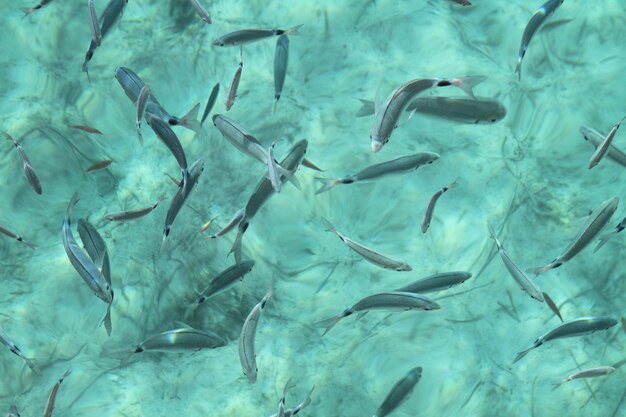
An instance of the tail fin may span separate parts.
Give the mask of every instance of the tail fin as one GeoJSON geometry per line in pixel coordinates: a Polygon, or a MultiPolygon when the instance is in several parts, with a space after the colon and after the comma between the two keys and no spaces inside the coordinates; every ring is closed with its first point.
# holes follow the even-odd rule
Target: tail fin
{"type": "Polygon", "coordinates": [[[455,86],[465,92],[469,96],[475,99],[476,98],[473,92],[474,87],[482,82],[488,78],[485,76],[465,76],[467,77],[456,78],[449,80],[451,84],[455,86]]]}
{"type": "Polygon", "coordinates": [[[309,392],[306,399],[300,404],[294,408],[292,410],[291,415],[293,416],[296,414],[311,403],[311,395],[315,388],[315,384],[309,392]]]}
{"type": "Polygon", "coordinates": [[[111,336],[112,329],[111,314],[111,305],[110,303],[107,307],[106,313],[101,322],[102,325],[103,323],[109,337],[110,336],[111,336]]]}
{"type": "Polygon", "coordinates": [[[20,12],[21,10],[24,14],[25,15],[21,18],[25,18],[32,13],[37,10],[36,8],[32,7],[20,7],[20,12]]]}
{"type": "Polygon", "coordinates": [[[525,356],[532,350],[538,346],[534,344],[533,345],[529,347],[522,351],[518,352],[513,362],[514,363],[518,362],[520,360],[525,356]]]}
{"type": "Polygon", "coordinates": [[[518,81],[521,81],[521,71],[523,55],[520,55],[518,58],[515,70],[516,71],[514,72],[518,74],[518,81]]]}
{"type": "Polygon", "coordinates": [[[495,231],[489,222],[487,225],[492,239],[495,241],[496,245],[498,248],[499,250],[502,246],[501,243],[498,239],[495,231]]]}
{"type": "Polygon", "coordinates": [[[553,391],[555,390],[565,383],[569,381],[567,379],[558,383],[553,384],[552,392],[553,391]]]}
{"type": "Polygon", "coordinates": [[[358,99],[361,103],[361,107],[355,115],[357,117],[362,117],[369,116],[375,114],[375,105],[374,101],[362,99],[358,99]]]}
{"type": "Polygon", "coordinates": [[[343,317],[346,317],[342,314],[316,323],[313,324],[318,327],[324,327],[325,331],[323,332],[322,336],[326,335],[343,317]]]}
{"type": "Polygon", "coordinates": [[[237,265],[241,264],[242,246],[242,238],[245,231],[245,230],[240,227],[238,231],[238,233],[228,254],[234,253],[235,258],[236,262],[237,265]]]}
{"type": "Polygon", "coordinates": [[[318,177],[316,177],[316,179],[323,182],[322,186],[317,190],[315,194],[319,194],[329,190],[330,189],[341,183],[342,182],[336,179],[329,179],[318,177]]]}
{"type": "Polygon", "coordinates": [[[598,251],[606,242],[612,238],[615,233],[616,232],[611,232],[599,238],[599,241],[597,245],[594,249],[594,253],[598,251]]]}
{"type": "Polygon", "coordinates": [[[304,24],[300,24],[296,26],[283,31],[284,34],[289,35],[300,35],[299,30],[303,25],[304,24]]]}
{"type": "Polygon", "coordinates": [[[197,103],[183,116],[180,119],[180,124],[198,134],[202,133],[203,129],[201,123],[197,120],[200,106],[200,103],[197,103]]]}
{"type": "Polygon", "coordinates": [[[33,359],[25,357],[24,356],[24,360],[25,360],[27,365],[36,375],[40,375],[41,373],[41,372],[33,359]]]}
{"type": "Polygon", "coordinates": [[[306,167],[320,172],[324,172],[325,171],[314,164],[314,163],[309,160],[305,158],[302,161],[302,165],[306,167]]]}

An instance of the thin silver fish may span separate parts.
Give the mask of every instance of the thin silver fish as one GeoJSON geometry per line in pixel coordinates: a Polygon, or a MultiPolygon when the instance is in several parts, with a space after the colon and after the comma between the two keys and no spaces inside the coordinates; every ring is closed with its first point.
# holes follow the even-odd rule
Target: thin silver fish
{"type": "Polygon", "coordinates": [[[422,373],[422,367],[416,367],[409,371],[406,376],[405,376],[395,384],[387,396],[374,415],[374,417],[384,417],[389,414],[409,398],[415,386],[420,380],[422,373]]]}
{"type": "Polygon", "coordinates": [[[11,405],[9,409],[9,411],[7,417],[20,417],[19,411],[15,405],[11,405]]]}
{"type": "MultiPolygon", "coordinates": [[[[595,130],[585,126],[580,127],[580,132],[585,140],[591,144],[594,148],[598,148],[602,142],[606,137],[595,130]]],[[[619,164],[626,167],[626,153],[621,150],[610,143],[607,151],[606,156],[610,159],[619,164]]]]}
{"type": "Polygon", "coordinates": [[[423,152],[415,154],[400,157],[370,166],[352,175],[336,179],[316,178],[323,182],[322,186],[316,191],[316,195],[324,192],[340,184],[349,184],[377,179],[389,175],[410,172],[415,170],[424,165],[431,164],[439,158],[438,154],[430,152],[423,152]]]}
{"type": "Polygon", "coordinates": [[[562,381],[558,383],[554,384],[553,391],[555,390],[563,384],[575,379],[584,378],[589,378],[607,375],[615,371],[615,368],[608,366],[599,367],[582,370],[571,375],[562,381]]]}
{"type": "Polygon", "coordinates": [[[208,12],[202,5],[198,0],[190,0],[191,3],[196,12],[202,20],[208,24],[211,24],[212,22],[211,18],[208,12]]]}
{"type": "Polygon", "coordinates": [[[565,0],[549,0],[536,10],[527,24],[522,37],[517,63],[515,70],[521,81],[521,70],[522,62],[530,42],[534,35],[546,21],[563,2],[565,0]]]}
{"type": "Polygon", "coordinates": [[[339,315],[316,323],[317,327],[325,327],[324,335],[330,331],[341,319],[350,315],[356,312],[365,312],[375,310],[389,311],[432,310],[440,309],[440,305],[428,298],[420,294],[405,292],[397,292],[393,291],[371,295],[362,299],[352,306],[347,308],[339,315]]]}
{"type": "Polygon", "coordinates": [[[231,82],[225,105],[227,111],[229,111],[234,103],[237,96],[237,90],[238,90],[241,78],[243,66],[243,57],[241,56],[240,62],[231,82]]]}
{"type": "Polygon", "coordinates": [[[40,372],[36,366],[34,361],[26,356],[13,341],[11,341],[8,335],[4,332],[2,328],[0,328],[0,343],[4,345],[14,354],[26,362],[27,366],[36,373],[40,372]]]}
{"type": "Polygon", "coordinates": [[[472,274],[468,272],[458,271],[441,273],[426,277],[397,289],[393,290],[393,292],[425,293],[438,291],[447,289],[460,284],[466,281],[472,277],[472,274]]]}
{"type": "Polygon", "coordinates": [[[411,271],[413,268],[404,261],[400,259],[394,258],[376,251],[352,240],[346,237],[333,226],[328,220],[321,216],[321,219],[327,229],[338,236],[342,242],[346,244],[351,249],[362,257],[367,261],[382,268],[398,271],[411,271]]]}
{"type": "Polygon", "coordinates": [[[214,234],[209,236],[209,238],[213,239],[221,237],[229,232],[238,225],[245,216],[245,208],[241,208],[236,212],[232,218],[225,227],[221,230],[214,234]]]}
{"type": "MultiPolygon", "coordinates": [[[[121,16],[124,8],[128,2],[128,0],[110,0],[99,18],[101,38],[104,38],[112,27],[121,16]]],[[[92,38],[81,69],[88,74],[88,64],[93,57],[94,52],[98,46],[92,38]]]]}
{"type": "Polygon", "coordinates": [[[549,341],[562,338],[580,336],[591,334],[597,331],[606,330],[616,325],[618,320],[608,317],[580,317],[559,326],[536,339],[531,346],[518,353],[513,363],[517,362],[532,350],[549,341]]]}
{"type": "Polygon", "coordinates": [[[124,221],[133,220],[144,216],[156,209],[159,204],[167,197],[163,193],[159,198],[152,206],[140,209],[130,210],[121,212],[109,213],[104,216],[104,218],[110,221],[124,221]]]}
{"type": "Polygon", "coordinates": [[[220,84],[216,83],[211,91],[209,98],[200,122],[202,125],[206,119],[207,118],[215,103],[219,92],[219,88],[220,84]]]}
{"type": "Polygon", "coordinates": [[[496,245],[501,258],[509,273],[525,292],[532,298],[543,303],[544,299],[541,290],[535,282],[531,280],[519,266],[514,262],[497,237],[496,233],[491,224],[488,224],[489,232],[496,245]]]}
{"type": "Polygon", "coordinates": [[[30,7],[21,7],[20,10],[24,13],[24,17],[25,17],[38,10],[39,10],[45,6],[53,1],[54,0],[41,0],[36,6],[30,7]]]}
{"type": "Polygon", "coordinates": [[[4,226],[0,226],[0,233],[12,238],[34,250],[34,249],[38,246],[25,240],[20,236],[3,227],[4,226]]]}
{"type": "Polygon", "coordinates": [[[474,96],[472,88],[487,78],[480,75],[460,78],[446,78],[416,79],[408,82],[394,90],[376,113],[374,123],[370,133],[371,148],[373,152],[379,152],[389,140],[394,130],[398,125],[398,121],[401,114],[416,95],[432,88],[450,86],[455,86],[460,89],[473,98],[474,96]]]}
{"type": "Polygon", "coordinates": [[[617,208],[619,200],[616,196],[614,198],[607,200],[588,217],[588,219],[568,247],[555,259],[549,264],[543,267],[533,268],[531,271],[538,275],[560,266],[572,258],[586,247],[589,243],[593,241],[598,234],[610,220],[617,208]]]}
{"type": "Polygon", "coordinates": [[[597,147],[595,151],[591,157],[589,161],[588,168],[590,169],[596,166],[604,156],[612,145],[612,142],[621,124],[626,118],[626,116],[615,124],[609,133],[604,139],[597,147]]]}
{"type": "Polygon", "coordinates": [[[624,217],[612,231],[605,235],[600,237],[599,241],[597,245],[594,250],[594,253],[598,250],[610,239],[616,234],[621,232],[622,231],[626,228],[626,217],[624,217]]]}
{"type": "Polygon", "coordinates": [[[151,94],[151,89],[149,85],[144,85],[141,89],[137,100],[137,104],[136,125],[139,143],[143,146],[143,138],[141,130],[142,119],[144,115],[147,104],[151,94]]]}
{"type": "Polygon", "coordinates": [[[161,141],[165,144],[176,159],[183,173],[188,167],[186,157],[180,141],[169,125],[169,124],[164,121],[160,118],[150,113],[146,113],[146,119],[148,124],[153,130],[161,141]]]}
{"type": "Polygon", "coordinates": [[[421,224],[421,229],[422,233],[426,233],[430,225],[436,204],[441,196],[446,192],[452,188],[455,188],[458,184],[457,179],[452,183],[451,183],[437,191],[431,198],[428,205],[423,217],[421,224]]]}
{"type": "Polygon", "coordinates": [[[93,0],[88,0],[89,18],[90,29],[92,34],[92,39],[96,46],[96,47],[100,46],[101,42],[102,36],[96,13],[94,5],[93,0]]]}
{"type": "Polygon", "coordinates": [[[49,396],[44,412],[44,417],[51,417],[54,407],[59,388],[61,384],[67,376],[71,374],[71,370],[68,369],[55,384],[52,389],[49,396]]]}
{"type": "Polygon", "coordinates": [[[286,76],[288,64],[289,46],[289,40],[288,35],[282,34],[277,39],[274,62],[274,76],[275,98],[275,102],[277,103],[281,96],[286,76]]]}
{"type": "Polygon", "coordinates": [[[31,186],[37,194],[42,194],[42,189],[40,181],[34,170],[30,161],[26,155],[24,151],[22,146],[11,136],[7,132],[3,132],[4,136],[13,143],[19,154],[22,161],[24,173],[31,186]]]}
{"type": "Polygon", "coordinates": [[[274,36],[287,35],[299,35],[298,31],[302,25],[302,23],[292,28],[284,30],[278,29],[247,29],[235,31],[224,35],[216,39],[212,43],[213,46],[237,46],[254,42],[274,36]]]}
{"type": "Polygon", "coordinates": [[[239,341],[239,357],[243,371],[251,385],[256,382],[258,370],[256,362],[255,339],[258,322],[263,311],[268,301],[271,297],[273,293],[273,281],[269,290],[259,303],[255,305],[247,317],[244,323],[239,341]]]}

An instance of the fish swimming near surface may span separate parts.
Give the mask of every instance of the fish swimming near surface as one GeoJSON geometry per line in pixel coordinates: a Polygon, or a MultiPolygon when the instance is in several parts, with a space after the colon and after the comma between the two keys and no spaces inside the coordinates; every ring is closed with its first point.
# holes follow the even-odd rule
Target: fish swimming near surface
{"type": "MultiPolygon", "coordinates": [[[[585,126],[580,127],[580,132],[585,140],[591,144],[594,148],[598,148],[605,139],[606,137],[595,130],[585,126]]],[[[626,153],[620,149],[616,147],[612,143],[610,143],[606,152],[606,157],[621,165],[626,167],[626,153]]]]}
{"type": "Polygon", "coordinates": [[[554,384],[553,391],[560,387],[562,385],[566,383],[575,379],[584,378],[590,378],[607,375],[615,371],[615,368],[608,366],[599,367],[582,370],[571,375],[562,381],[558,383],[554,384]]]}
{"type": "Polygon", "coordinates": [[[23,360],[24,360],[28,367],[35,373],[39,373],[39,371],[33,360],[27,357],[13,341],[9,337],[0,327],[0,343],[7,347],[11,352],[23,360]]]}
{"type": "Polygon", "coordinates": [[[441,189],[434,193],[429,202],[423,217],[421,224],[421,229],[422,233],[426,233],[430,226],[430,225],[436,204],[441,196],[446,192],[451,189],[457,187],[458,183],[458,179],[453,182],[447,185],[441,188],[441,189]]]}
{"type": "Polygon", "coordinates": [[[258,371],[256,361],[255,340],[257,328],[260,317],[268,301],[271,297],[273,293],[274,281],[274,277],[269,290],[259,303],[255,305],[247,317],[244,323],[239,341],[239,356],[242,368],[244,373],[251,384],[256,382],[258,371]]]}
{"type": "Polygon", "coordinates": [[[422,375],[422,367],[417,367],[412,369],[400,380],[393,386],[383,402],[374,414],[374,417],[384,417],[388,415],[408,399],[422,375]]]}
{"type": "MultiPolygon", "coordinates": [[[[120,18],[124,9],[128,2],[128,0],[110,0],[99,18],[101,39],[105,37],[112,27],[120,18]]],[[[88,76],[88,65],[93,56],[96,49],[99,45],[92,37],[82,67],[83,72],[86,72],[88,76]]]]}
{"type": "Polygon", "coordinates": [[[564,338],[588,335],[598,331],[606,330],[616,325],[618,320],[608,317],[580,317],[565,323],[537,338],[531,346],[519,352],[513,362],[517,362],[525,356],[532,350],[540,346],[549,341],[564,338]]]}
{"type": "Polygon", "coordinates": [[[36,249],[37,247],[38,246],[25,240],[20,236],[7,229],[2,226],[0,226],[0,233],[1,233],[9,237],[14,239],[19,242],[27,246],[32,249],[36,249]]]}
{"type": "Polygon", "coordinates": [[[304,25],[300,24],[292,28],[284,30],[278,29],[244,29],[228,33],[216,39],[212,43],[213,46],[238,46],[258,41],[269,38],[269,37],[285,35],[299,35],[299,29],[304,25]]]}
{"type": "Polygon", "coordinates": [[[57,395],[60,387],[65,378],[71,374],[71,370],[67,370],[57,381],[53,387],[49,395],[48,400],[44,412],[44,417],[51,417],[53,412],[56,400],[57,395]]]}
{"type": "Polygon", "coordinates": [[[10,141],[11,141],[17,150],[22,162],[23,167],[23,171],[29,183],[33,189],[37,194],[42,194],[42,188],[41,183],[33,168],[31,163],[26,154],[21,144],[16,141],[12,136],[5,132],[3,132],[4,136],[10,141]]]}

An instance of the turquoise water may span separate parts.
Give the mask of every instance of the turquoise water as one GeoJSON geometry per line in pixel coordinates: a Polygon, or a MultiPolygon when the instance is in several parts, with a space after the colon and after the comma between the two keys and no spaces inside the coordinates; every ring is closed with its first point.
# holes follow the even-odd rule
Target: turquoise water
{"type": "MultiPolygon", "coordinates": [[[[626,4],[620,0],[593,2],[566,0],[528,46],[520,82],[514,72],[522,31],[541,2],[476,0],[470,8],[443,1],[204,1],[214,24],[202,23],[187,0],[130,1],[120,21],[107,33],[89,65],[90,83],[81,67],[90,38],[87,3],[57,0],[22,20],[21,2],[1,1],[0,127],[21,143],[43,185],[43,195],[37,195],[25,179],[17,150],[6,140],[0,154],[3,181],[0,225],[38,245],[36,251],[0,234],[3,291],[0,295],[0,326],[41,371],[37,375],[3,345],[0,351],[0,413],[17,404],[22,416],[41,414],[53,385],[68,368],[73,371],[59,388],[54,415],[159,416],[171,415],[268,416],[275,412],[286,381],[293,379],[286,406],[296,406],[316,386],[303,416],[372,416],[394,384],[417,365],[424,371],[410,398],[392,413],[396,416],[625,416],[625,335],[620,324],[604,332],[546,343],[513,365],[515,354],[561,322],[549,309],[520,290],[496,254],[485,223],[493,223],[507,250],[523,270],[548,264],[569,244],[591,211],[613,196],[624,199],[625,168],[605,158],[591,171],[586,167],[593,150],[578,131],[583,124],[606,134],[626,112],[624,73],[626,4]],[[282,97],[274,112],[274,38],[244,46],[244,69],[237,99],[227,116],[238,121],[268,147],[274,139],[279,160],[301,138],[309,139],[307,158],[327,171],[297,170],[301,192],[287,182],[257,213],[243,239],[243,256],[257,263],[243,281],[205,303],[186,321],[183,312],[214,276],[235,262],[229,253],[236,231],[214,241],[201,238],[200,227],[219,214],[207,233],[215,233],[244,205],[264,175],[264,167],[230,145],[208,119],[201,134],[174,126],[190,163],[202,157],[207,161],[197,188],[182,209],[162,250],[163,223],[176,186],[163,173],[181,178],[177,162],[144,122],[144,147],[137,144],[134,107],[114,77],[115,67],[126,66],[138,73],[168,112],[179,117],[199,102],[202,111],[213,84],[222,84],[213,114],[224,114],[227,89],[240,61],[239,48],[212,48],[212,39],[242,28],[290,28],[301,23],[300,36],[290,36],[289,66],[282,97]],[[478,96],[496,98],[508,108],[506,118],[493,124],[462,124],[416,114],[401,123],[381,152],[371,153],[369,139],[373,117],[356,118],[360,98],[381,102],[398,86],[420,77],[461,77],[471,74],[489,77],[474,90],[478,96]],[[72,267],[62,245],[61,224],[73,192],[81,197],[71,219],[88,218],[105,240],[110,254],[113,287],[112,336],[98,325],[106,309],[72,267]],[[442,306],[436,311],[372,312],[362,318],[346,317],[324,337],[315,323],[333,316],[370,294],[388,291],[436,272],[469,271],[474,276],[460,286],[427,295],[442,306]],[[140,353],[122,367],[119,361],[149,336],[184,325],[215,332],[230,341],[225,347],[180,353],[140,353]],[[420,151],[438,152],[440,159],[413,172],[362,184],[342,185],[318,196],[316,177],[341,178],[369,165],[420,151]],[[274,294],[260,317],[256,338],[258,380],[252,386],[243,375],[238,354],[238,339],[246,316],[269,288],[275,274],[274,294]],[[367,263],[324,229],[322,215],[349,238],[409,262],[412,272],[395,272],[367,263]],[[151,206],[163,192],[169,197],[145,218],[113,224],[102,218],[107,213],[151,206]],[[580,369],[614,364],[616,371],[606,377],[572,381],[552,392],[552,385],[580,369]],[[420,233],[421,217],[433,193],[458,178],[459,185],[442,196],[427,234],[420,233]],[[86,174],[84,169],[107,158],[114,161],[108,168],[86,174]],[[89,125],[103,132],[95,136],[67,125],[89,125]]],[[[618,234],[596,254],[590,246],[563,266],[537,278],[536,282],[558,305],[565,321],[584,316],[625,317],[624,234],[618,234]]],[[[618,130],[613,145],[626,150],[626,132],[618,130]]],[[[625,217],[620,205],[603,234],[625,217]]],[[[442,88],[425,93],[459,96],[463,93],[442,88]]],[[[107,2],[94,1],[99,14],[107,2]]]]}

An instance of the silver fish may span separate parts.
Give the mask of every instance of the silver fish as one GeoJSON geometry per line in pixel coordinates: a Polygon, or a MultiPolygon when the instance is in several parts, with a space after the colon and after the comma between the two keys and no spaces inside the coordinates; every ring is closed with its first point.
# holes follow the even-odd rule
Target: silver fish
{"type": "MultiPolygon", "coordinates": [[[[110,263],[109,252],[105,242],[94,226],[84,219],[79,219],[77,225],[77,229],[83,245],[89,256],[98,268],[109,285],[112,286],[110,271],[110,263]]],[[[110,335],[110,321],[108,324],[108,332],[110,335]]]]}
{"type": "Polygon", "coordinates": [[[400,259],[393,258],[387,255],[378,252],[348,238],[338,231],[328,220],[321,216],[321,219],[327,229],[338,236],[341,241],[367,261],[382,268],[398,271],[411,271],[413,268],[404,261],[400,259]]]}
{"type": "Polygon", "coordinates": [[[616,325],[617,324],[617,320],[607,317],[581,317],[563,324],[550,331],[536,339],[531,346],[518,353],[513,362],[514,363],[523,358],[527,353],[536,348],[549,341],[562,338],[580,336],[591,334],[597,331],[606,330],[616,325]]]}
{"type": "Polygon", "coordinates": [[[205,301],[231,288],[238,280],[243,281],[245,274],[250,273],[254,265],[254,261],[244,261],[239,264],[236,264],[226,269],[218,274],[198,296],[185,312],[185,318],[186,318],[205,301]]]}
{"type": "Polygon", "coordinates": [[[597,245],[594,250],[594,253],[598,250],[611,238],[618,233],[622,232],[626,227],[626,217],[624,217],[618,224],[614,229],[614,230],[607,234],[603,236],[601,236],[597,245]]]}
{"type": "Polygon", "coordinates": [[[575,379],[584,378],[588,378],[608,375],[609,374],[615,371],[615,368],[608,366],[603,366],[599,367],[593,368],[579,371],[569,376],[561,382],[554,384],[553,391],[555,390],[563,384],[575,379]]]}
{"type": "Polygon", "coordinates": [[[67,376],[71,374],[71,370],[68,369],[55,384],[52,389],[49,396],[44,412],[44,417],[51,417],[54,407],[56,399],[57,394],[61,384],[67,376]]]}
{"type": "Polygon", "coordinates": [[[263,311],[268,301],[271,297],[273,292],[273,282],[269,290],[259,303],[255,305],[247,317],[244,323],[239,341],[239,357],[243,371],[251,385],[256,382],[258,370],[256,362],[255,342],[255,338],[258,322],[263,311]]]}
{"type": "Polygon", "coordinates": [[[597,147],[595,151],[591,157],[589,161],[588,168],[590,169],[596,166],[604,156],[612,145],[612,142],[621,124],[626,118],[626,116],[613,126],[613,127],[609,133],[597,147]]]}
{"type": "Polygon", "coordinates": [[[422,367],[416,367],[409,371],[407,375],[397,382],[393,387],[374,415],[374,417],[384,417],[389,414],[404,402],[406,401],[411,394],[415,386],[420,380],[422,373],[422,367]]]}
{"type": "Polygon", "coordinates": [[[282,34],[277,39],[274,62],[274,76],[275,98],[276,103],[278,102],[281,96],[285,80],[288,65],[289,45],[289,40],[288,35],[282,34]]]}
{"type": "Polygon", "coordinates": [[[425,310],[427,311],[440,309],[440,305],[428,298],[420,294],[405,292],[397,292],[393,291],[371,295],[362,299],[352,306],[347,308],[339,315],[316,323],[318,327],[325,327],[324,335],[330,331],[341,319],[350,315],[356,312],[365,312],[373,310],[393,311],[425,310]]]}
{"type": "Polygon", "coordinates": [[[211,17],[207,11],[198,0],[190,0],[191,3],[196,12],[202,20],[208,24],[212,23],[211,17]]]}
{"type": "Polygon", "coordinates": [[[42,194],[42,189],[40,181],[33,168],[31,163],[25,153],[21,145],[11,136],[7,133],[3,132],[4,136],[13,143],[19,154],[22,161],[24,173],[31,186],[37,194],[42,194]]]}
{"type": "Polygon", "coordinates": [[[326,191],[340,184],[351,184],[356,182],[360,182],[372,180],[389,175],[414,171],[424,165],[431,164],[439,158],[438,154],[430,152],[422,152],[417,154],[400,157],[370,166],[352,175],[336,179],[316,178],[324,183],[316,192],[316,195],[326,191]]]}
{"type": "Polygon", "coordinates": [[[88,0],[89,18],[90,29],[92,34],[92,39],[96,46],[100,46],[102,36],[95,9],[93,2],[93,0],[88,0]]]}
{"type": "Polygon", "coordinates": [[[153,130],[162,142],[165,144],[176,159],[183,173],[188,167],[186,157],[181,144],[177,136],[170,127],[169,124],[164,121],[160,118],[149,113],[146,113],[146,119],[148,124],[153,130]]]}
{"type": "MultiPolygon", "coordinates": [[[[111,28],[121,16],[124,8],[128,2],[128,0],[110,0],[99,18],[101,38],[104,38],[111,28]]],[[[88,74],[88,64],[92,58],[95,51],[98,46],[92,38],[81,69],[88,74]]]]}
{"type": "Polygon", "coordinates": [[[523,33],[515,71],[519,76],[519,80],[521,80],[521,67],[523,59],[530,42],[534,35],[541,27],[545,22],[563,2],[565,0],[549,0],[537,9],[529,21],[523,33]]]}
{"type": "MultiPolygon", "coordinates": [[[[580,132],[585,140],[594,146],[594,148],[598,148],[602,142],[606,137],[593,129],[585,126],[580,127],[580,132]]],[[[610,144],[606,153],[606,157],[621,165],[626,167],[626,153],[621,150],[613,145],[610,144]]]]}
{"type": "Polygon", "coordinates": [[[218,93],[219,93],[219,88],[220,84],[216,83],[211,91],[210,95],[208,99],[207,104],[203,113],[203,115],[200,123],[203,124],[214,105],[216,101],[218,93]]]}
{"type": "Polygon", "coordinates": [[[229,111],[234,103],[237,96],[237,92],[239,85],[241,77],[243,66],[243,57],[241,57],[241,60],[235,73],[232,80],[225,105],[227,111],[229,111]]]}
{"type": "Polygon", "coordinates": [[[226,234],[238,225],[245,216],[245,208],[243,208],[238,210],[232,218],[224,228],[215,234],[208,236],[212,239],[218,238],[226,234]]]}
{"type": "Polygon", "coordinates": [[[471,278],[472,274],[468,272],[454,272],[441,273],[429,276],[397,289],[392,292],[428,293],[443,290],[460,284],[471,278]]]}
{"type": "Polygon", "coordinates": [[[497,237],[495,231],[489,223],[488,226],[489,232],[496,245],[501,258],[509,273],[525,292],[532,298],[543,303],[544,300],[542,292],[536,283],[530,279],[520,267],[514,262],[497,237]]]}
{"type": "Polygon", "coordinates": [[[456,180],[452,183],[451,183],[437,191],[431,198],[428,205],[423,217],[421,224],[421,229],[422,233],[426,233],[430,225],[434,211],[435,206],[441,196],[446,192],[452,188],[454,188],[458,185],[457,180],[456,180]]]}
{"type": "Polygon", "coordinates": [[[435,87],[455,86],[460,89],[473,98],[474,96],[472,88],[487,78],[479,75],[461,78],[451,78],[417,79],[410,81],[394,90],[376,113],[374,124],[370,133],[371,148],[373,152],[379,152],[388,141],[394,130],[397,126],[401,114],[406,108],[412,99],[418,94],[435,87]]]}
{"type": "Polygon", "coordinates": [[[545,272],[558,267],[572,258],[586,247],[589,243],[593,241],[598,234],[610,220],[617,208],[619,200],[616,196],[613,199],[607,200],[588,217],[588,219],[568,247],[559,256],[546,266],[532,269],[535,274],[541,274],[545,272]]]}
{"type": "Polygon", "coordinates": [[[26,356],[13,341],[11,341],[8,335],[0,327],[0,343],[4,345],[14,354],[26,362],[27,366],[36,373],[38,373],[38,369],[35,364],[33,360],[27,357],[26,356]]]}
{"type": "Polygon", "coordinates": [[[9,413],[8,413],[7,417],[20,417],[19,411],[15,405],[11,405],[9,409],[9,413]]]}
{"type": "Polygon", "coordinates": [[[12,238],[21,243],[27,246],[32,249],[36,249],[37,245],[36,245],[25,240],[20,236],[1,226],[0,227],[0,233],[12,238]]]}
{"type": "Polygon", "coordinates": [[[25,17],[34,12],[41,9],[42,8],[53,1],[54,0],[41,0],[36,6],[30,7],[23,7],[19,9],[24,13],[24,17],[25,17]]]}
{"type": "Polygon", "coordinates": [[[212,43],[213,46],[237,46],[254,42],[274,36],[287,35],[299,35],[298,31],[302,25],[302,23],[292,28],[284,30],[278,29],[248,29],[240,30],[226,34],[216,39],[212,43]]]}
{"type": "Polygon", "coordinates": [[[144,85],[141,89],[137,100],[137,104],[136,125],[139,142],[141,146],[143,143],[143,138],[141,130],[141,125],[142,121],[149,98],[151,94],[151,90],[149,85],[144,85]]]}
{"type": "Polygon", "coordinates": [[[164,193],[159,198],[152,206],[144,208],[120,212],[111,213],[105,214],[104,218],[110,221],[124,221],[133,220],[144,216],[156,209],[159,204],[166,198],[164,193]]]}
{"type": "Polygon", "coordinates": [[[216,114],[212,118],[214,125],[230,143],[242,152],[266,165],[267,163],[267,153],[263,145],[255,137],[236,121],[220,114],[216,114]]]}

